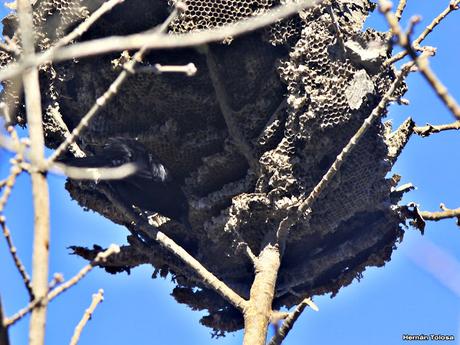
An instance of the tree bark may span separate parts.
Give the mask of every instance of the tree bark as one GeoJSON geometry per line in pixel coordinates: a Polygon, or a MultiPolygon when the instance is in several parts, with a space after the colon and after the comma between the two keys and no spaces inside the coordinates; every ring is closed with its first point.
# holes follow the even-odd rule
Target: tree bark
{"type": "MultiPolygon", "coordinates": [[[[49,248],[49,194],[46,176],[40,171],[44,161],[44,134],[43,130],[41,100],[38,69],[35,67],[24,70],[23,79],[27,118],[31,144],[31,161],[33,169],[31,173],[34,210],[34,235],[32,269],[32,287],[35,298],[43,301],[33,309],[30,321],[29,345],[40,345],[44,344],[47,305],[46,297],[48,292],[49,248]]],[[[34,56],[35,52],[33,23],[31,3],[27,0],[18,0],[18,14],[23,52],[23,57],[26,61],[34,56]]]]}
{"type": "Polygon", "coordinates": [[[8,327],[4,324],[4,320],[3,309],[1,302],[1,297],[0,300],[0,345],[8,345],[10,344],[8,334],[8,327]]]}
{"type": "Polygon", "coordinates": [[[281,260],[279,246],[268,243],[260,254],[255,265],[255,278],[250,291],[250,299],[248,305],[245,309],[244,313],[245,331],[243,342],[244,345],[262,345],[266,343],[267,330],[271,313],[277,276],[281,260]]]}

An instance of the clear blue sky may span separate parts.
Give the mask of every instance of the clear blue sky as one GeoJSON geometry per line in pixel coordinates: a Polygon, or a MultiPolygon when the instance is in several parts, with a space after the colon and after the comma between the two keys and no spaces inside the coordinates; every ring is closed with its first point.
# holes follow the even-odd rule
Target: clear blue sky
{"type": "MultiPolygon", "coordinates": [[[[320,344],[399,344],[403,333],[447,334],[456,336],[455,344],[460,344],[460,230],[452,219],[437,223],[428,223],[425,236],[412,229],[407,230],[404,240],[385,267],[367,269],[362,280],[342,289],[333,300],[328,296],[315,297],[320,312],[306,310],[285,342],[289,345],[320,344]],[[437,276],[426,267],[438,263],[437,276]],[[433,246],[451,261],[440,260],[433,246]]],[[[101,288],[105,289],[105,299],[83,332],[80,344],[241,344],[242,331],[217,340],[210,338],[210,330],[198,324],[200,313],[191,311],[187,306],[177,304],[169,294],[173,286],[168,279],[151,279],[152,267],[142,267],[133,270],[131,274],[110,275],[97,268],[76,286],[50,304],[46,343],[50,345],[59,345],[68,343],[75,327],[91,300],[91,295],[101,288]]],[[[460,207],[460,189],[458,181],[460,136],[459,132],[446,132],[427,138],[413,137],[393,171],[403,176],[402,183],[411,182],[419,188],[406,196],[405,202],[415,201],[425,210],[437,210],[441,201],[451,208],[460,207]]],[[[51,272],[62,272],[67,279],[73,276],[85,263],[82,259],[69,255],[68,245],[104,245],[125,243],[126,230],[91,212],[83,212],[69,197],[63,186],[65,181],[62,177],[50,176],[52,227],[51,252],[51,272]]],[[[438,53],[431,61],[431,65],[453,95],[460,99],[460,90],[458,62],[460,58],[460,11],[453,14],[426,40],[426,44],[438,47],[438,53]]],[[[389,116],[397,124],[410,115],[421,125],[427,122],[437,124],[453,122],[453,118],[420,76],[412,74],[408,81],[410,106],[392,106],[389,116]]],[[[9,226],[20,254],[28,269],[31,265],[32,222],[33,218],[29,176],[23,175],[17,183],[6,211],[9,226]]],[[[8,316],[27,304],[27,295],[7,250],[4,239],[0,238],[0,293],[8,316]]],[[[413,14],[422,14],[423,20],[417,32],[445,7],[450,0],[410,0],[403,23],[413,14]]],[[[28,323],[28,317],[11,329],[10,336],[12,345],[23,345],[27,343],[28,323]]],[[[8,167],[6,153],[0,150],[0,178],[6,176],[8,167]]],[[[368,24],[387,30],[380,14],[374,13],[368,24]]],[[[5,8],[0,8],[1,18],[6,12],[5,8]]]]}

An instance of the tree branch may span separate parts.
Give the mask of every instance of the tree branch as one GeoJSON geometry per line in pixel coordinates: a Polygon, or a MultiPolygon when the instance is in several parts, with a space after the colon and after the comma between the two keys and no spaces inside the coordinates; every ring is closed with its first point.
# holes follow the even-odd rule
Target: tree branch
{"type": "Polygon", "coordinates": [[[442,203],[441,205],[441,209],[442,207],[443,211],[433,212],[423,211],[419,211],[420,216],[425,220],[436,221],[438,221],[444,219],[455,218],[459,218],[458,220],[460,223],[460,208],[454,209],[447,209],[442,203]]]}
{"type": "Polygon", "coordinates": [[[3,345],[10,345],[8,333],[8,328],[5,322],[3,311],[3,308],[1,298],[0,299],[0,344],[3,345]]]}
{"type": "Polygon", "coordinates": [[[280,345],[284,340],[294,325],[294,324],[307,306],[310,306],[313,310],[318,311],[318,307],[314,304],[310,298],[305,298],[302,302],[298,304],[294,311],[283,321],[283,323],[276,333],[272,338],[268,344],[269,345],[280,345]]]}
{"type": "Polygon", "coordinates": [[[388,104],[391,100],[394,93],[408,73],[413,65],[413,63],[408,63],[402,67],[402,68],[388,90],[377,105],[366,119],[358,130],[349,141],[336,158],[334,162],[306,199],[298,206],[299,213],[304,213],[311,208],[314,201],[325,188],[338,171],[347,157],[362,137],[377,119],[382,115],[388,104]]]}
{"type": "Polygon", "coordinates": [[[17,254],[17,250],[13,243],[12,239],[11,234],[6,224],[6,218],[2,215],[0,215],[0,226],[3,230],[3,234],[7,242],[7,245],[14,262],[23,280],[25,286],[29,294],[30,300],[34,300],[34,295],[31,283],[30,278],[26,270],[24,265],[17,254]]]}
{"type": "Polygon", "coordinates": [[[106,251],[99,253],[93,261],[84,267],[73,277],[66,282],[60,285],[56,288],[49,292],[45,298],[37,298],[10,318],[6,319],[5,324],[8,327],[14,324],[21,319],[30,312],[35,309],[45,301],[49,302],[79,282],[83,278],[96,266],[100,263],[105,261],[110,256],[119,252],[120,250],[119,246],[112,244],[106,251]]]}
{"type": "MultiPolygon", "coordinates": [[[[65,135],[66,139],[59,146],[48,159],[47,162],[48,167],[64,152],[66,151],[69,146],[75,142],[77,138],[88,126],[93,117],[97,115],[118,92],[120,88],[130,75],[135,73],[135,68],[137,64],[141,62],[148,49],[145,45],[139,49],[130,60],[123,65],[124,69],[112,83],[102,96],[98,98],[94,104],[87,113],[83,116],[78,124],[71,133],[65,135]]],[[[181,6],[176,6],[176,7],[169,17],[160,25],[152,30],[155,35],[166,30],[168,26],[177,15],[182,8],[181,6]]]]}
{"type": "Polygon", "coordinates": [[[0,213],[2,213],[6,204],[7,203],[10,196],[13,188],[16,182],[16,179],[23,170],[21,169],[19,165],[22,160],[22,156],[23,155],[19,154],[11,161],[10,175],[4,180],[4,184],[2,187],[4,188],[3,193],[0,199],[0,213]]]}
{"type": "Polygon", "coordinates": [[[323,2],[325,0],[305,0],[300,3],[294,2],[283,5],[259,16],[249,18],[227,25],[220,27],[202,31],[176,35],[171,35],[154,32],[149,32],[121,37],[116,36],[88,41],[57,49],[51,56],[45,52],[37,55],[21,63],[12,64],[0,72],[0,80],[9,79],[16,75],[20,74],[25,69],[30,67],[37,66],[50,61],[60,61],[97,55],[117,51],[136,49],[144,47],[147,49],[171,49],[195,46],[217,41],[222,41],[226,38],[239,35],[250,32],[274,23],[281,19],[293,15],[303,9],[310,8],[323,2]]]}
{"type": "Polygon", "coordinates": [[[393,33],[398,39],[399,43],[408,53],[408,54],[416,64],[419,70],[431,86],[438,96],[444,103],[452,113],[456,117],[460,119],[460,107],[454,98],[449,94],[448,89],[444,86],[436,75],[429,66],[428,58],[425,56],[418,57],[413,47],[410,43],[408,35],[404,33],[400,26],[396,17],[391,11],[391,4],[386,0],[379,0],[379,9],[384,14],[387,21],[390,26],[393,33]]]}
{"type": "Polygon", "coordinates": [[[460,130],[460,121],[456,121],[454,122],[449,124],[439,125],[432,125],[428,123],[424,126],[417,126],[413,128],[413,131],[417,134],[423,137],[426,137],[431,135],[432,134],[450,130],[460,130]]]}
{"type": "Polygon", "coordinates": [[[62,174],[72,179],[81,180],[93,180],[97,181],[104,180],[116,180],[123,179],[135,173],[138,169],[137,165],[133,163],[127,163],[117,167],[103,168],[84,168],[74,167],[59,163],[53,163],[50,167],[50,172],[62,174]]]}
{"type": "MultiPolygon", "coordinates": [[[[49,197],[48,186],[46,178],[40,171],[31,173],[34,210],[34,231],[32,273],[32,284],[34,296],[42,301],[32,312],[30,322],[29,341],[30,345],[44,345],[47,304],[46,298],[48,290],[49,248],[49,197]]],[[[23,80],[27,119],[31,143],[31,159],[32,165],[38,168],[42,166],[44,159],[44,138],[42,120],[41,97],[38,72],[38,68],[30,68],[23,71],[23,80]]],[[[32,10],[29,0],[17,0],[17,8],[22,41],[23,57],[26,60],[33,57],[35,53],[34,36],[32,10]]]]}
{"type": "MultiPolygon", "coordinates": [[[[438,25],[452,12],[460,7],[459,6],[460,0],[454,0],[449,3],[446,9],[437,16],[414,41],[412,45],[413,49],[421,51],[420,43],[434,30],[434,28],[438,25]]],[[[392,57],[385,61],[384,65],[387,66],[396,62],[402,59],[409,54],[407,50],[403,50],[392,57]]],[[[395,15],[398,19],[398,9],[395,15]]]]}
{"type": "Polygon", "coordinates": [[[407,4],[407,0],[400,0],[396,11],[395,16],[399,22],[402,16],[404,11],[407,4]]]}
{"type": "Polygon", "coordinates": [[[164,248],[183,261],[189,267],[201,278],[203,283],[215,291],[231,304],[242,312],[248,303],[246,301],[223,282],[216,277],[213,273],[209,271],[197,260],[184,249],[165,234],[149,224],[142,218],[118,200],[107,186],[99,186],[99,188],[113,205],[129,219],[136,227],[136,231],[140,231],[134,235],[139,236],[139,233],[147,240],[152,240],[158,243],[164,248]]]}
{"type": "Polygon", "coordinates": [[[238,125],[238,121],[235,117],[235,113],[229,104],[229,96],[223,85],[222,80],[218,79],[217,62],[213,54],[208,48],[206,54],[206,59],[212,84],[215,92],[217,101],[226,125],[229,135],[239,152],[246,160],[249,166],[255,171],[257,171],[258,164],[258,160],[254,158],[254,153],[253,149],[247,140],[245,139],[243,134],[238,125]]]}
{"type": "Polygon", "coordinates": [[[85,312],[82,318],[76,327],[73,335],[70,342],[70,345],[76,345],[78,342],[81,335],[81,333],[86,324],[91,318],[98,304],[102,302],[104,298],[103,297],[103,293],[104,293],[103,289],[99,289],[97,293],[92,295],[92,301],[89,307],[85,312]]]}
{"type": "Polygon", "coordinates": [[[268,326],[271,314],[277,275],[281,262],[281,255],[279,246],[268,243],[261,252],[257,259],[255,267],[255,277],[250,292],[250,299],[243,313],[244,318],[245,330],[243,341],[243,345],[261,345],[265,344],[268,326]]]}

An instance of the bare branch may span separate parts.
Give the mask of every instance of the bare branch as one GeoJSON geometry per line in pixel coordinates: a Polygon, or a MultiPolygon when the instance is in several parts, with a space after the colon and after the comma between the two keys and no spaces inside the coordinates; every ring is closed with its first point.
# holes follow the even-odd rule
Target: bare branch
{"type": "MultiPolygon", "coordinates": [[[[421,51],[423,49],[419,46],[422,42],[434,29],[438,25],[452,12],[460,7],[459,6],[460,0],[454,0],[449,3],[446,9],[437,16],[414,41],[412,45],[413,49],[421,51]]],[[[385,61],[384,65],[387,66],[396,62],[402,59],[408,55],[408,51],[405,50],[398,53],[386,61],[385,61]]],[[[398,9],[395,15],[398,19],[398,9]]]]}
{"type": "Polygon", "coordinates": [[[441,209],[442,207],[443,211],[433,212],[423,211],[419,211],[420,216],[425,220],[436,221],[438,221],[444,219],[454,218],[458,218],[459,223],[460,221],[460,208],[454,209],[447,209],[442,203],[441,205],[441,209]]]}
{"type": "Polygon", "coordinates": [[[428,123],[424,126],[417,126],[413,128],[413,131],[417,134],[423,137],[426,137],[431,135],[432,134],[450,130],[460,130],[460,121],[456,121],[454,122],[449,124],[439,125],[432,125],[428,123]]]}
{"type": "Polygon", "coordinates": [[[277,345],[281,344],[288,334],[294,325],[294,324],[307,306],[310,306],[313,310],[317,311],[320,309],[313,302],[310,298],[305,298],[302,302],[298,304],[294,311],[287,316],[275,335],[273,336],[268,345],[277,345]]]}
{"type": "Polygon", "coordinates": [[[281,19],[293,15],[303,9],[310,8],[323,2],[323,0],[306,0],[299,3],[293,2],[281,6],[259,16],[249,18],[224,26],[207,30],[177,35],[171,35],[148,31],[147,33],[136,34],[120,37],[116,36],[88,41],[61,48],[55,51],[51,56],[45,52],[37,55],[20,64],[12,64],[0,72],[0,80],[9,79],[16,75],[20,74],[25,69],[32,66],[37,66],[50,61],[60,61],[102,54],[117,51],[136,49],[144,47],[147,49],[170,49],[195,46],[217,41],[222,41],[227,38],[236,36],[253,31],[274,23],[281,19]]]}
{"type": "Polygon", "coordinates": [[[209,73],[218,104],[225,122],[229,136],[240,154],[245,157],[247,162],[252,169],[256,171],[258,167],[258,160],[254,157],[254,153],[251,146],[240,129],[239,123],[235,116],[235,112],[230,105],[229,98],[230,98],[228,93],[224,86],[224,83],[220,80],[217,72],[218,68],[218,62],[212,51],[207,48],[206,55],[206,59],[209,70],[209,73]]]}
{"type": "Polygon", "coordinates": [[[276,235],[282,251],[284,250],[284,245],[292,225],[296,223],[300,215],[309,211],[313,203],[327,186],[338,171],[347,157],[362,137],[372,125],[376,119],[380,117],[388,104],[393,98],[393,94],[410,71],[415,62],[411,62],[404,65],[386,93],[382,98],[377,106],[373,110],[370,115],[366,118],[361,126],[336,158],[334,162],[319,182],[310,193],[307,198],[301,200],[288,208],[286,217],[279,224],[276,235]]]}
{"type": "Polygon", "coordinates": [[[333,164],[305,200],[298,206],[298,209],[302,214],[309,210],[314,201],[324,189],[340,168],[347,157],[362,137],[377,119],[381,116],[392,98],[394,93],[408,73],[413,65],[413,63],[409,63],[402,67],[402,68],[388,90],[382,98],[377,106],[373,110],[370,115],[366,118],[361,126],[336,158],[333,164]]]}
{"type": "Polygon", "coordinates": [[[337,42],[339,45],[342,51],[344,52],[346,51],[344,43],[343,35],[340,28],[335,16],[332,6],[328,5],[330,6],[327,6],[327,10],[331,18],[332,23],[336,34],[337,42]]]}
{"type": "MultiPolygon", "coordinates": [[[[30,345],[40,345],[44,344],[47,305],[46,300],[48,289],[49,249],[49,197],[46,177],[40,172],[31,173],[34,210],[34,231],[32,273],[33,295],[42,302],[32,312],[30,322],[29,341],[30,345]]],[[[23,71],[23,80],[27,119],[31,141],[31,161],[33,166],[40,167],[44,160],[44,137],[42,119],[41,97],[38,72],[38,68],[30,68],[23,71]]],[[[34,56],[35,51],[32,8],[29,0],[17,0],[17,9],[22,42],[23,56],[25,60],[34,56]]]]}
{"type": "Polygon", "coordinates": [[[456,118],[460,119],[460,107],[457,103],[455,99],[450,95],[448,89],[444,86],[436,75],[429,66],[429,62],[427,57],[421,57],[416,59],[417,65],[420,71],[439,97],[456,118]]]}
{"type": "Polygon", "coordinates": [[[442,211],[437,212],[419,211],[419,205],[413,203],[409,203],[408,205],[400,207],[400,210],[404,215],[406,219],[412,219],[409,224],[420,230],[423,236],[426,225],[426,221],[438,221],[444,219],[457,218],[457,225],[460,226],[460,208],[454,209],[449,209],[443,204],[439,205],[442,211]]]}
{"type": "Polygon", "coordinates": [[[6,324],[5,323],[1,298],[0,299],[0,344],[5,345],[10,345],[8,333],[8,328],[6,324]]]}
{"type": "Polygon", "coordinates": [[[12,138],[9,138],[5,136],[0,133],[0,147],[1,147],[11,152],[18,153],[20,152],[20,148],[12,138]]]}
{"type": "Polygon", "coordinates": [[[402,16],[404,11],[407,4],[407,0],[400,0],[396,11],[395,16],[399,22],[402,16]]]}
{"type": "MultiPolygon", "coordinates": [[[[80,24],[70,33],[56,42],[54,46],[47,50],[44,54],[47,54],[51,57],[57,49],[66,45],[70,43],[76,39],[84,33],[103,15],[109,11],[115,6],[123,2],[125,0],[109,0],[104,3],[95,11],[84,21],[80,24]]],[[[69,131],[67,126],[59,115],[52,112],[51,114],[61,129],[61,131],[66,136],[69,131]]],[[[76,156],[81,157],[85,156],[83,152],[76,143],[73,142],[69,144],[70,148],[76,156]]]]}
{"type": "MultiPolygon", "coordinates": [[[[53,162],[47,170],[47,172],[67,176],[73,179],[80,180],[93,180],[97,181],[106,180],[115,180],[122,179],[136,172],[138,168],[136,164],[132,163],[127,163],[117,167],[101,168],[86,168],[74,167],[61,163],[53,162]]],[[[10,175],[7,179],[0,181],[0,189],[5,188],[4,193],[0,199],[0,211],[1,213],[10,194],[16,178],[18,174],[25,170],[30,173],[40,171],[39,168],[33,166],[29,163],[23,162],[23,155],[27,158],[31,156],[30,152],[24,151],[21,145],[19,150],[17,144],[14,144],[12,140],[0,136],[0,145],[13,152],[19,152],[17,156],[12,161],[12,166],[10,175]]]]}
{"type": "Polygon", "coordinates": [[[460,107],[454,98],[449,94],[448,90],[441,82],[429,66],[429,63],[427,57],[423,55],[418,57],[413,47],[410,43],[409,37],[402,30],[395,15],[391,11],[391,4],[386,0],[380,0],[379,3],[380,4],[379,9],[385,16],[389,24],[394,35],[398,37],[399,43],[407,51],[409,56],[414,60],[419,70],[431,86],[438,96],[444,103],[452,113],[456,117],[460,119],[460,107]]]}
{"type": "Polygon", "coordinates": [[[22,158],[19,154],[12,160],[11,165],[10,174],[4,182],[4,184],[3,189],[4,187],[3,193],[0,199],[0,213],[2,213],[11,193],[16,181],[17,176],[22,172],[22,170],[19,166],[19,164],[22,160],[22,158]]]}
{"type": "Polygon", "coordinates": [[[6,224],[6,218],[2,215],[0,215],[0,226],[3,230],[3,234],[7,242],[7,245],[14,262],[23,280],[25,286],[29,294],[30,300],[34,300],[34,295],[31,283],[30,278],[26,270],[24,265],[17,254],[17,250],[12,240],[11,234],[6,224]]]}
{"type": "Polygon", "coordinates": [[[56,287],[57,285],[62,283],[63,281],[64,283],[64,278],[63,274],[59,273],[55,273],[53,276],[52,280],[49,282],[48,287],[48,291],[50,291],[56,287]]]}
{"type": "Polygon", "coordinates": [[[417,50],[419,47],[421,42],[433,31],[436,26],[440,24],[443,19],[447,17],[447,15],[454,11],[459,9],[460,0],[451,0],[447,8],[436,17],[425,29],[413,43],[414,46],[417,50]]]}
{"type": "MultiPolygon", "coordinates": [[[[181,247],[164,234],[158,231],[154,232],[152,227],[148,226],[145,233],[164,247],[183,260],[202,278],[204,283],[212,287],[220,294],[239,309],[243,309],[246,301],[237,294],[205,268],[181,247]]],[[[48,162],[52,162],[61,153],[67,148],[68,144],[74,140],[86,126],[88,122],[108,100],[116,93],[118,88],[128,75],[129,73],[133,73],[135,65],[140,61],[147,50],[144,46],[136,53],[132,59],[125,64],[124,70],[112,84],[108,91],[100,98],[89,112],[85,115],[80,123],[74,130],[48,160],[48,162]]],[[[158,29],[154,30],[154,34],[160,34],[157,32],[166,30],[169,23],[177,14],[177,9],[158,29]]],[[[21,311],[8,322],[12,323],[15,322],[32,309],[34,305],[30,305],[21,311]]],[[[68,284],[62,284],[60,287],[52,291],[47,297],[51,300],[54,296],[54,292],[67,288],[68,284]]],[[[132,210],[125,209],[123,204],[120,209],[132,215],[132,210]]],[[[114,199],[112,202],[120,207],[120,204],[114,199]]],[[[110,195],[110,191],[105,191],[107,195],[110,195]]],[[[132,219],[137,221],[136,216],[132,219]]],[[[87,274],[86,270],[82,275],[87,274]]]]}
{"type": "Polygon", "coordinates": [[[124,0],[109,0],[104,3],[95,11],[87,18],[81,23],[71,32],[67,35],[59,40],[52,48],[48,49],[46,53],[52,56],[57,49],[66,45],[70,43],[76,39],[84,34],[90,27],[106,13],[112,10],[115,6],[124,2],[124,0]]]}
{"type": "Polygon", "coordinates": [[[70,342],[70,345],[75,345],[78,343],[81,333],[87,322],[91,319],[92,315],[94,312],[99,303],[103,302],[103,293],[104,293],[103,289],[99,289],[97,293],[92,295],[92,301],[89,307],[85,312],[82,318],[76,327],[73,335],[70,342]]]}
{"type": "Polygon", "coordinates": [[[186,265],[194,270],[198,276],[202,278],[203,283],[211,287],[228,301],[241,311],[243,310],[246,305],[246,301],[242,298],[214,275],[209,271],[197,260],[171,239],[163,233],[158,230],[152,237],[165,248],[178,257],[183,260],[186,265]]]}
{"type": "MultiPolygon", "coordinates": [[[[48,168],[73,142],[74,144],[77,138],[89,124],[92,118],[99,113],[102,108],[118,93],[119,89],[127,79],[130,74],[134,74],[136,65],[142,61],[144,54],[149,50],[144,45],[140,50],[136,52],[130,60],[124,64],[124,69],[112,83],[102,96],[97,99],[95,103],[91,108],[81,119],[79,123],[66,138],[47,160],[48,168]]],[[[176,7],[172,14],[158,27],[152,30],[153,34],[159,34],[166,29],[170,22],[178,15],[180,7],[176,7]]]]}
{"type": "Polygon", "coordinates": [[[19,49],[13,42],[9,41],[10,42],[0,42],[0,50],[2,50],[15,56],[19,56],[20,55],[20,51],[19,49]]]}
{"type": "Polygon", "coordinates": [[[136,69],[137,74],[139,72],[143,73],[147,72],[148,73],[153,73],[158,75],[165,73],[182,73],[190,77],[195,75],[197,71],[196,66],[192,63],[185,65],[166,65],[156,64],[153,66],[144,66],[136,69]]]}
{"type": "Polygon", "coordinates": [[[117,180],[125,178],[135,173],[138,169],[136,164],[132,163],[127,163],[117,167],[105,168],[83,168],[67,166],[67,165],[59,163],[54,163],[50,168],[50,172],[63,174],[73,179],[82,180],[93,180],[97,181],[106,180],[117,180]]]}
{"type": "Polygon", "coordinates": [[[47,294],[46,298],[37,298],[10,318],[6,319],[5,323],[8,327],[12,325],[21,319],[30,312],[39,306],[45,300],[48,302],[52,300],[76,284],[92,270],[95,266],[104,261],[111,255],[118,253],[120,250],[119,246],[112,244],[106,251],[99,253],[93,261],[81,269],[76,275],[66,282],[56,288],[47,294]]]}
{"type": "Polygon", "coordinates": [[[422,18],[420,17],[422,16],[414,15],[416,16],[412,16],[409,21],[409,25],[406,31],[406,35],[409,37],[411,37],[413,35],[416,25],[420,23],[422,18]]]}
{"type": "Polygon", "coordinates": [[[213,273],[208,270],[197,260],[183,248],[162,232],[152,226],[130,209],[118,201],[109,188],[104,188],[104,186],[100,186],[99,188],[109,200],[118,210],[126,215],[130,221],[136,224],[136,228],[148,239],[154,240],[156,242],[180,259],[189,267],[201,278],[203,283],[211,288],[239,310],[243,311],[248,302],[246,301],[223,282],[216,277],[213,273]]]}
{"type": "Polygon", "coordinates": [[[243,312],[245,329],[243,341],[243,345],[265,344],[267,334],[267,330],[270,320],[272,309],[272,304],[275,292],[276,281],[281,261],[281,253],[278,245],[272,245],[269,241],[263,248],[258,257],[255,268],[255,277],[250,290],[250,298],[243,312]]]}
{"type": "MultiPolygon", "coordinates": [[[[104,3],[95,11],[87,18],[81,23],[71,32],[65,36],[55,43],[53,47],[40,54],[42,61],[37,64],[34,63],[35,57],[34,55],[27,58],[23,57],[22,61],[18,63],[10,65],[11,67],[15,66],[17,72],[13,75],[17,75],[23,72],[25,68],[30,67],[36,67],[44,63],[51,62],[56,51],[70,43],[82,35],[101,17],[106,13],[110,11],[113,7],[123,2],[125,0],[109,0],[104,3]],[[28,65],[26,66],[21,66],[22,65],[28,65]]],[[[8,79],[12,76],[4,78],[8,79]]],[[[16,54],[20,52],[17,50],[16,54]]],[[[7,45],[11,47],[11,44],[7,45]]]]}

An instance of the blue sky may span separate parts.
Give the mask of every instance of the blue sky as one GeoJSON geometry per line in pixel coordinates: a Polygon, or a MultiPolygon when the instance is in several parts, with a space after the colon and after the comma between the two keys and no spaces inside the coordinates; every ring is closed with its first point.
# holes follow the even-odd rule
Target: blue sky
{"type": "MultiPolygon", "coordinates": [[[[400,344],[402,334],[447,334],[456,336],[455,345],[460,343],[460,230],[452,219],[436,223],[429,223],[424,236],[412,229],[407,230],[404,240],[393,254],[392,259],[385,267],[367,269],[362,280],[342,289],[336,297],[322,296],[314,298],[320,312],[305,311],[284,344],[290,345],[311,344],[400,344]],[[428,269],[432,264],[439,264],[435,274],[428,269]]],[[[210,330],[197,323],[201,314],[175,302],[169,294],[173,286],[168,279],[151,279],[152,267],[143,267],[133,270],[131,274],[110,275],[97,268],[77,285],[50,304],[46,343],[52,345],[68,343],[75,327],[91,300],[91,295],[101,288],[105,289],[105,299],[83,332],[80,344],[241,344],[242,333],[238,332],[217,340],[210,338],[210,330]]],[[[445,132],[426,138],[413,137],[392,171],[403,176],[402,183],[411,182],[418,188],[405,197],[405,202],[415,201],[425,210],[437,210],[441,202],[452,208],[460,207],[458,176],[460,157],[460,132],[445,132]]],[[[91,212],[84,212],[69,197],[63,186],[65,181],[62,177],[50,176],[52,227],[51,248],[51,272],[62,272],[67,279],[73,276],[85,263],[82,259],[69,255],[68,246],[98,244],[106,246],[112,243],[123,244],[128,231],[91,212]]],[[[460,12],[451,15],[424,43],[438,47],[438,52],[431,62],[432,67],[454,96],[460,99],[460,89],[458,63],[460,56],[460,12]]],[[[408,79],[409,91],[406,96],[411,102],[411,106],[391,106],[389,116],[397,125],[410,115],[420,126],[428,122],[437,124],[453,122],[453,118],[420,76],[413,73],[408,79]]],[[[31,265],[32,223],[33,219],[29,176],[24,175],[19,178],[5,213],[16,245],[28,269],[31,265]]],[[[27,293],[13,264],[4,240],[0,238],[0,293],[8,316],[27,304],[27,293]]],[[[430,20],[447,6],[449,0],[410,0],[402,23],[406,23],[412,14],[421,14],[424,22],[416,28],[418,33],[430,20]]],[[[11,329],[10,336],[12,345],[27,344],[28,322],[27,317],[11,329]]],[[[374,13],[367,24],[386,30],[386,25],[380,14],[374,13]]],[[[0,150],[0,177],[6,176],[8,155],[0,150]]],[[[2,7],[0,12],[2,16],[7,12],[2,7]]]]}

